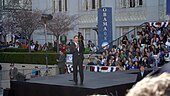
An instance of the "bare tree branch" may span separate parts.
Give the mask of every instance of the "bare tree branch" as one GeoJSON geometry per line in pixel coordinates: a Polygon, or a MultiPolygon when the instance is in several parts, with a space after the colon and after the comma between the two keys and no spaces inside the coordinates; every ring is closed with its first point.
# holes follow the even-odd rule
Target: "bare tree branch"
{"type": "Polygon", "coordinates": [[[31,37],[32,33],[39,27],[40,27],[41,23],[41,12],[39,11],[28,11],[22,10],[18,10],[13,12],[13,17],[15,21],[17,27],[21,28],[22,32],[28,37],[31,37]]]}
{"type": "MultiPolygon", "coordinates": [[[[16,26],[21,29],[21,33],[23,33],[29,41],[29,46],[30,44],[30,39],[33,32],[42,25],[41,18],[41,12],[39,11],[27,11],[23,9],[24,10],[17,10],[13,11],[13,16],[16,26]]],[[[30,50],[30,47],[29,48],[30,50]]]]}
{"type": "Polygon", "coordinates": [[[16,28],[15,23],[12,17],[12,14],[8,13],[4,14],[4,15],[2,19],[1,26],[1,32],[2,30],[1,34],[3,35],[5,42],[6,45],[6,36],[12,34],[10,35],[15,34],[16,30],[15,31],[16,28]]]}
{"type": "MultiPolygon", "coordinates": [[[[65,13],[59,13],[61,12],[53,14],[53,19],[47,22],[47,26],[48,30],[50,30],[56,38],[57,40],[56,40],[58,44],[56,45],[59,46],[59,39],[58,41],[60,35],[65,33],[69,31],[75,29],[73,28],[77,25],[76,21],[78,18],[78,16],[73,15],[75,16],[70,16],[65,13]]],[[[58,47],[57,46],[57,51],[59,51],[58,47]]]]}

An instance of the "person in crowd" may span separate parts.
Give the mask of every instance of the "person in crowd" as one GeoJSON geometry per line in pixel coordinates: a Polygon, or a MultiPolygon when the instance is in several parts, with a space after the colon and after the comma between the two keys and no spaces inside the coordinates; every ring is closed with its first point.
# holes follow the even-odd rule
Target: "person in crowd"
{"type": "Polygon", "coordinates": [[[169,52],[170,52],[170,38],[169,36],[165,44],[169,52]]]}
{"type": "Polygon", "coordinates": [[[99,56],[95,56],[93,62],[94,65],[97,65],[98,63],[98,61],[100,61],[98,57],[99,56]]]}
{"type": "Polygon", "coordinates": [[[71,38],[68,44],[70,46],[73,42],[73,40],[71,38]]]}
{"type": "Polygon", "coordinates": [[[129,41],[126,35],[125,35],[122,40],[122,44],[127,45],[129,44],[129,41]]]}
{"type": "Polygon", "coordinates": [[[139,71],[140,71],[137,75],[136,83],[137,82],[139,82],[141,80],[148,74],[145,70],[145,66],[144,65],[140,65],[140,67],[139,71]]]}
{"type": "Polygon", "coordinates": [[[113,56],[114,55],[116,54],[116,49],[113,47],[109,53],[109,54],[113,56]]]}
{"type": "Polygon", "coordinates": [[[101,60],[100,65],[103,66],[104,66],[104,62],[106,59],[105,55],[103,53],[100,57],[100,62],[101,60]]]}
{"type": "Polygon", "coordinates": [[[30,48],[32,53],[33,52],[35,51],[34,48],[35,50],[35,46],[34,42],[31,42],[30,48]]]}
{"type": "MultiPolygon", "coordinates": [[[[95,65],[92,60],[93,59],[89,58],[88,61],[87,65],[95,65]]],[[[97,62],[96,61],[96,63],[97,63],[97,62]]]]}
{"type": "Polygon", "coordinates": [[[34,49],[36,51],[38,51],[39,47],[38,41],[36,41],[34,49]]]}
{"type": "Polygon", "coordinates": [[[63,47],[62,44],[59,44],[59,51],[62,51],[63,47]]]}
{"type": "Polygon", "coordinates": [[[65,74],[66,70],[65,66],[66,58],[65,54],[61,51],[59,51],[60,54],[59,59],[56,60],[58,64],[59,72],[59,74],[65,74]]]}
{"type": "Polygon", "coordinates": [[[90,50],[93,52],[91,53],[97,52],[97,49],[94,43],[93,42],[90,48],[90,50]]]}
{"type": "Polygon", "coordinates": [[[133,34],[132,34],[130,39],[129,42],[130,43],[134,42],[133,41],[133,39],[135,39],[133,34]]]}
{"type": "Polygon", "coordinates": [[[16,80],[16,77],[18,73],[18,69],[15,67],[14,63],[11,63],[10,67],[11,67],[9,71],[9,74],[10,80],[16,80]]]}
{"type": "Polygon", "coordinates": [[[103,63],[103,66],[108,66],[108,63],[106,59],[105,59],[103,63]]]}
{"type": "Polygon", "coordinates": [[[146,33],[144,39],[143,37],[144,43],[145,44],[150,45],[150,42],[151,40],[148,33],[146,33]]]}
{"type": "Polygon", "coordinates": [[[81,32],[78,32],[78,37],[80,44],[81,42],[84,47],[84,38],[81,32]]]}
{"type": "MultiPolygon", "coordinates": [[[[148,68],[150,68],[151,67],[148,61],[148,59],[147,55],[144,55],[142,59],[141,57],[142,62],[141,60],[141,65],[143,65],[148,68]]],[[[147,53],[146,52],[146,54],[147,54],[147,53]]]]}
{"type": "Polygon", "coordinates": [[[70,52],[70,46],[73,42],[73,40],[71,38],[69,42],[67,45],[67,52],[70,52]]]}
{"type": "Polygon", "coordinates": [[[40,73],[40,69],[38,69],[38,66],[34,66],[36,67],[32,70],[32,75],[31,73],[32,76],[30,77],[34,78],[37,77],[41,75],[40,73]]]}
{"type": "Polygon", "coordinates": [[[66,44],[63,44],[61,50],[63,53],[66,53],[67,47],[66,49],[66,44]]]}

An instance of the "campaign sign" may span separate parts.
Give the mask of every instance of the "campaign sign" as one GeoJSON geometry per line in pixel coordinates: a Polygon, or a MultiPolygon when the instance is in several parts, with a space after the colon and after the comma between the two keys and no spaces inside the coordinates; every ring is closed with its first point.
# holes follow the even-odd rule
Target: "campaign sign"
{"type": "Polygon", "coordinates": [[[68,63],[72,63],[72,61],[73,55],[71,54],[67,54],[66,59],[67,64],[68,63]]]}
{"type": "Polygon", "coordinates": [[[98,42],[99,48],[108,49],[105,47],[110,47],[106,45],[109,44],[112,40],[112,8],[110,7],[101,7],[103,8],[99,8],[98,11],[98,42]]]}

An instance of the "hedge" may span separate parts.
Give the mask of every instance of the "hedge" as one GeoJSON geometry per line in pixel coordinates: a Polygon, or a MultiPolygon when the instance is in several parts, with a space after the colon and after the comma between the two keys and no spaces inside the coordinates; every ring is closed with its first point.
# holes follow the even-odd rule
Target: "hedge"
{"type": "Polygon", "coordinates": [[[18,48],[7,48],[3,50],[5,51],[3,52],[28,52],[29,50],[30,49],[18,48]]]}
{"type": "MultiPolygon", "coordinates": [[[[29,52],[29,49],[19,48],[3,48],[5,49],[0,49],[0,52],[29,52]]],[[[91,52],[90,48],[85,48],[84,54],[89,54],[91,52]]],[[[52,50],[47,50],[50,52],[56,52],[56,50],[54,49],[52,50]]],[[[39,51],[37,52],[41,52],[43,51],[39,51]]],[[[71,52],[66,52],[69,53],[71,52]]]]}
{"type": "Polygon", "coordinates": [[[0,52],[28,52],[29,50],[30,49],[18,48],[2,48],[1,50],[0,48],[0,52]]]}
{"type": "MultiPolygon", "coordinates": [[[[45,53],[37,53],[21,52],[0,52],[0,62],[3,63],[14,63],[29,64],[41,64],[45,65],[46,64],[45,61],[45,55],[46,57],[45,53]]],[[[47,54],[48,56],[48,64],[51,65],[56,64],[56,58],[60,57],[59,56],[59,54],[53,53],[49,53],[47,54]]]]}

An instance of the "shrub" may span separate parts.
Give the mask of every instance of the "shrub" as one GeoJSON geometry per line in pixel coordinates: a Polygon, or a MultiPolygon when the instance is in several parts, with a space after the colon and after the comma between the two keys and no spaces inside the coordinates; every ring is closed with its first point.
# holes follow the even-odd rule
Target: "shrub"
{"type": "Polygon", "coordinates": [[[6,48],[5,47],[4,52],[28,52],[29,50],[28,49],[18,48],[6,48]]]}
{"type": "MultiPolygon", "coordinates": [[[[3,63],[15,63],[30,64],[41,64],[45,65],[46,64],[45,61],[45,55],[46,57],[45,53],[36,53],[20,52],[15,53],[17,52],[0,52],[0,62],[3,63]]],[[[53,53],[49,53],[47,54],[48,56],[48,64],[51,65],[56,64],[56,58],[60,57],[59,56],[59,54],[53,53]]]]}
{"type": "Polygon", "coordinates": [[[84,54],[89,54],[91,50],[89,49],[91,48],[85,48],[84,54]]]}
{"type": "Polygon", "coordinates": [[[0,52],[4,52],[4,49],[0,49],[0,52]]]}

